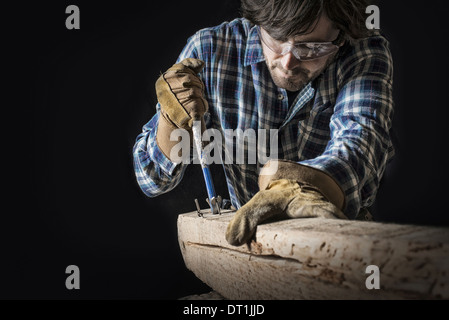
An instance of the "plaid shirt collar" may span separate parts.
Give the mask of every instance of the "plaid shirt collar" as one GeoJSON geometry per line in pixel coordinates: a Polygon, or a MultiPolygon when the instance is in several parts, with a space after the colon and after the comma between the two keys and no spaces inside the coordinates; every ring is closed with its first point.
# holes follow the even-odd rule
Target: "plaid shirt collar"
{"type": "Polygon", "coordinates": [[[248,36],[246,49],[245,53],[244,66],[246,67],[250,65],[256,64],[265,60],[262,47],[260,40],[258,31],[258,27],[254,25],[250,30],[248,36]]]}

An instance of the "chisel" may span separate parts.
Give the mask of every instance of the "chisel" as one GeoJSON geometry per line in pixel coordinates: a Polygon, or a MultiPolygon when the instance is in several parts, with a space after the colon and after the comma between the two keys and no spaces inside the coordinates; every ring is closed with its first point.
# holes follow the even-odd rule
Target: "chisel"
{"type": "Polygon", "coordinates": [[[207,164],[206,157],[204,154],[202,147],[201,130],[201,126],[200,122],[194,121],[197,123],[192,126],[194,142],[197,150],[206,186],[208,197],[207,201],[209,204],[213,215],[214,214],[220,214],[220,207],[221,203],[220,197],[216,195],[212,178],[210,170],[207,164]]]}

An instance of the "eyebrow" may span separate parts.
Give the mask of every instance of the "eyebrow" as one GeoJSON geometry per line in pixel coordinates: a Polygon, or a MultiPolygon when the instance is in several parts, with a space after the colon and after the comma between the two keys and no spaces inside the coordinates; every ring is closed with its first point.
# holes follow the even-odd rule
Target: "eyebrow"
{"type": "MultiPolygon", "coordinates": [[[[309,39],[303,40],[296,40],[295,38],[300,36],[302,35],[300,35],[293,37],[293,43],[297,43],[312,42],[331,42],[335,40],[335,39],[326,40],[321,38],[317,38],[313,37],[309,39]]],[[[303,36],[307,38],[308,35],[303,35],[303,36]]],[[[337,36],[338,38],[338,35],[337,36]]]]}
{"type": "MultiPolygon", "coordinates": [[[[339,32],[336,38],[334,39],[328,40],[324,40],[319,38],[315,38],[313,37],[309,39],[305,40],[295,40],[295,37],[305,37],[309,36],[310,33],[301,35],[293,36],[293,44],[297,43],[301,43],[320,42],[332,42],[336,41],[339,37],[341,33],[341,30],[339,30],[339,32]]],[[[264,28],[259,27],[259,31],[261,31],[262,28],[263,30],[263,32],[267,34],[268,36],[276,41],[282,42],[286,42],[290,41],[288,39],[282,40],[273,38],[264,28]]]]}

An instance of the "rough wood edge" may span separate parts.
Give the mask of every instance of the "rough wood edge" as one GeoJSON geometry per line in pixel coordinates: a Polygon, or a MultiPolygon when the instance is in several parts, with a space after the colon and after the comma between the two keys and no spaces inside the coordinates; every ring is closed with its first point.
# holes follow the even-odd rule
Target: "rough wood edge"
{"type": "MultiPolygon", "coordinates": [[[[354,297],[348,291],[356,292],[355,298],[410,298],[449,299],[448,285],[449,263],[449,229],[445,228],[352,221],[313,219],[300,219],[280,221],[259,226],[256,235],[256,240],[249,246],[234,247],[228,244],[224,238],[225,229],[233,214],[228,212],[220,216],[205,215],[205,218],[200,218],[194,213],[180,215],[178,219],[178,233],[180,246],[187,267],[206,283],[226,298],[235,299],[251,299],[255,296],[260,296],[254,290],[242,296],[232,294],[232,284],[226,292],[213,286],[227,287],[222,283],[233,283],[229,277],[233,268],[242,269],[236,276],[243,273],[246,259],[271,258],[270,263],[258,263],[259,268],[252,270],[261,284],[264,272],[278,260],[296,263],[296,272],[290,272],[291,281],[298,281],[297,271],[301,275],[300,279],[306,287],[316,285],[322,280],[328,284],[323,286],[323,290],[338,294],[333,298],[354,297]],[[381,272],[382,296],[371,293],[361,296],[360,284],[364,289],[367,275],[365,271],[368,265],[378,265],[381,272]],[[209,273],[210,260],[216,256],[215,250],[221,250],[221,267],[227,267],[222,273],[209,273]],[[328,290],[336,285],[347,291],[346,296],[338,290],[328,290]],[[217,283],[216,277],[225,279],[217,283]],[[201,255],[192,260],[200,251],[201,255]],[[231,256],[241,258],[232,260],[231,256]],[[314,279],[309,282],[304,279],[314,279]]],[[[294,299],[317,298],[316,294],[310,295],[293,295],[294,299]]],[[[276,296],[280,299],[291,299],[288,297],[276,296]]],[[[285,273],[281,267],[277,272],[285,273]]],[[[264,298],[271,299],[276,297],[269,296],[264,298]]]]}

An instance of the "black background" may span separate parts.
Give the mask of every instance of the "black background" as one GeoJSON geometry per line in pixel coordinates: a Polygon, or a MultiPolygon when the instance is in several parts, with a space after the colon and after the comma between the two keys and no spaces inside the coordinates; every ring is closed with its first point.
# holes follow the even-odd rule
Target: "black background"
{"type": "MultiPolygon", "coordinates": [[[[155,111],[154,83],[159,75],[173,64],[189,36],[201,28],[213,26],[238,16],[239,1],[215,1],[194,0],[187,2],[125,2],[87,1],[21,4],[3,7],[4,81],[2,100],[3,154],[7,164],[3,168],[4,185],[1,241],[0,298],[173,299],[211,290],[185,268],[177,242],[176,221],[178,213],[194,211],[194,198],[204,199],[206,195],[201,173],[197,166],[189,166],[182,184],[170,193],[153,199],[145,197],[135,181],[132,160],[132,149],[136,137],[155,111]],[[81,290],[65,289],[65,268],[73,263],[81,269],[81,290]],[[71,4],[79,5],[81,16],[81,30],[67,30],[65,8],[71,4]]],[[[423,2],[379,1],[382,30],[390,41],[394,60],[395,134],[397,142],[397,154],[386,173],[373,211],[379,221],[432,225],[449,225],[447,210],[447,180],[448,58],[448,30],[443,2],[434,0],[423,2]]],[[[214,179],[219,193],[227,195],[221,170],[214,167],[214,179]]]]}

